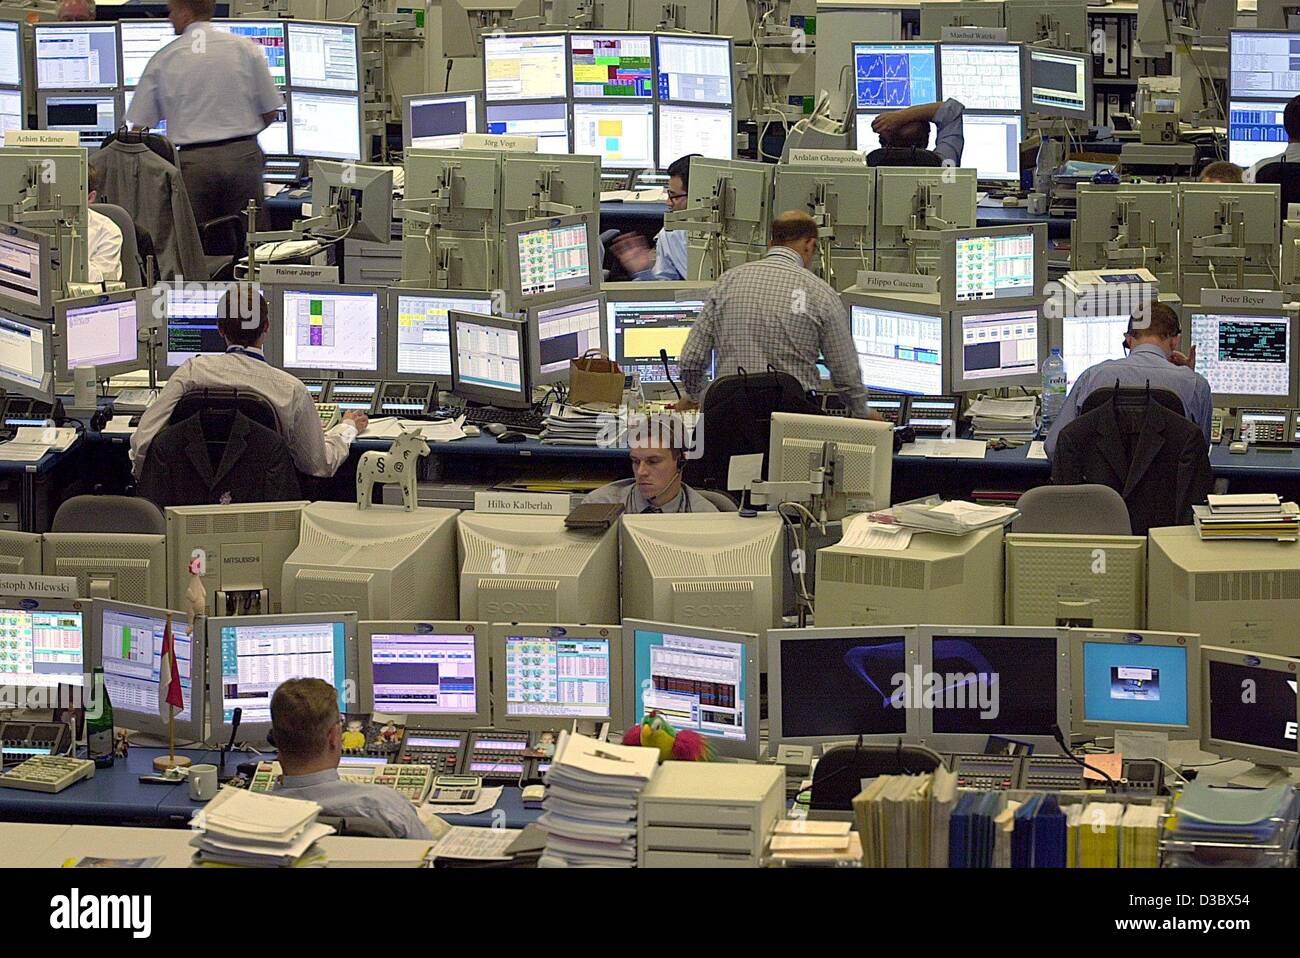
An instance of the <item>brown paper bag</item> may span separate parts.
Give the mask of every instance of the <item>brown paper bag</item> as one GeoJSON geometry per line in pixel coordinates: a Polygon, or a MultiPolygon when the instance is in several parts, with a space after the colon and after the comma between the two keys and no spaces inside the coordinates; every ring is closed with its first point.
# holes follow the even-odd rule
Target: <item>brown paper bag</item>
{"type": "Polygon", "coordinates": [[[596,348],[588,351],[581,357],[572,360],[569,377],[569,402],[574,404],[593,403],[607,403],[616,406],[621,404],[624,389],[625,375],[616,362],[596,348]]]}

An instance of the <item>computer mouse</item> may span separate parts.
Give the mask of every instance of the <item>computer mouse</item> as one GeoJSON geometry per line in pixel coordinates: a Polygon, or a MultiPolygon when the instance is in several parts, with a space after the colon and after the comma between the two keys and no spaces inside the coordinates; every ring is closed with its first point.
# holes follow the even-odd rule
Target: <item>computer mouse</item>
{"type": "Polygon", "coordinates": [[[513,431],[506,431],[496,435],[497,442],[502,443],[516,443],[526,441],[527,437],[525,434],[513,431]]]}
{"type": "Polygon", "coordinates": [[[1234,441],[1229,446],[1229,452],[1232,454],[1246,454],[1249,448],[1248,443],[1244,441],[1234,441]]]}
{"type": "Polygon", "coordinates": [[[492,435],[498,437],[509,431],[505,425],[500,423],[490,423],[485,426],[482,429],[492,435]]]}
{"type": "Polygon", "coordinates": [[[463,434],[467,437],[478,437],[481,433],[479,427],[471,424],[467,424],[462,427],[463,434]]]}

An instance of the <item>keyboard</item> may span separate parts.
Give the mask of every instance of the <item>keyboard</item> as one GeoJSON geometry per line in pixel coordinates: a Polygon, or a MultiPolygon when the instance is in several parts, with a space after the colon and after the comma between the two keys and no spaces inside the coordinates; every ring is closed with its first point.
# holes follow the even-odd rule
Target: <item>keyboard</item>
{"type": "Polygon", "coordinates": [[[16,788],[47,793],[56,793],[81,779],[93,777],[95,769],[94,761],[62,756],[37,756],[28,759],[10,771],[0,775],[0,787],[16,788]]]}
{"type": "Polygon", "coordinates": [[[484,406],[447,411],[447,414],[453,416],[464,414],[466,423],[481,427],[494,423],[500,423],[512,430],[525,433],[540,434],[543,430],[545,423],[545,416],[534,409],[515,409],[484,406]]]}

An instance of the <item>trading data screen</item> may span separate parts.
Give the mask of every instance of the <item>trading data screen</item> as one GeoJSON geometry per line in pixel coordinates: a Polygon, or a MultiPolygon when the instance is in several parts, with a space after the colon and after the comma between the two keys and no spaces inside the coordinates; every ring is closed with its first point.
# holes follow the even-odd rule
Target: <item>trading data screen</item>
{"type": "Polygon", "coordinates": [[[698,153],[705,158],[732,160],[734,155],[734,127],[732,110],[728,108],[693,107],[664,103],[659,106],[659,169],[667,169],[675,160],[692,153],[698,153]]]}
{"type": "Polygon", "coordinates": [[[1264,99],[1287,100],[1300,92],[1300,36],[1294,33],[1232,32],[1230,46],[1230,90],[1232,98],[1246,97],[1264,99]]]}
{"type": "Polygon", "coordinates": [[[739,741],[747,739],[747,722],[757,721],[757,716],[746,715],[746,648],[740,643],[678,634],[637,629],[634,637],[636,705],[634,720],[639,724],[650,711],[657,711],[676,729],[691,729],[704,735],[739,741]]]}
{"type": "Polygon", "coordinates": [[[448,311],[453,310],[490,315],[492,304],[490,297],[466,298],[399,294],[397,298],[397,372],[401,374],[449,377],[451,373],[450,341],[448,311]]]}
{"type": "Polygon", "coordinates": [[[943,317],[899,312],[853,304],[850,315],[851,331],[858,355],[864,386],[885,391],[927,395],[943,394],[943,317]]]}
{"type": "Polygon", "coordinates": [[[1038,369],[1038,326],[1040,319],[1036,309],[961,316],[963,379],[970,381],[1033,373],[1038,369]]]}
{"type": "Polygon", "coordinates": [[[486,133],[498,135],[527,136],[537,137],[537,151],[541,153],[569,153],[568,108],[565,103],[542,103],[538,104],[490,104],[486,110],[486,133]]]}
{"type": "Polygon", "coordinates": [[[1030,79],[1031,105],[1035,107],[1056,108],[1084,114],[1092,110],[1086,79],[1086,63],[1083,54],[1074,54],[1030,48],[1030,79]]]}
{"type": "Polygon", "coordinates": [[[45,359],[47,336],[43,329],[34,325],[30,326],[0,314],[0,379],[6,379],[30,389],[40,389],[43,385],[45,376],[51,372],[45,365],[45,359]]]}
{"type": "Polygon", "coordinates": [[[1288,138],[1284,125],[1285,101],[1230,101],[1229,116],[1229,158],[1231,162],[1245,168],[1251,167],[1259,160],[1282,154],[1287,148],[1288,138]]]}
{"type": "Polygon", "coordinates": [[[674,382],[680,382],[678,357],[695,320],[703,308],[703,301],[667,302],[617,302],[607,304],[608,326],[612,351],[621,368],[627,373],[636,373],[642,383],[667,383],[669,371],[674,382]],[[669,360],[667,373],[660,355],[661,350],[666,352],[669,360]]]}
{"type": "Polygon", "coordinates": [[[79,25],[74,27],[38,25],[34,28],[35,59],[38,89],[96,89],[113,88],[118,85],[118,41],[116,23],[79,25]]]}
{"type": "Polygon", "coordinates": [[[464,133],[478,133],[475,100],[473,95],[419,98],[410,101],[408,131],[412,147],[435,149],[457,148],[464,133]]]}
{"type": "Polygon", "coordinates": [[[506,717],[605,718],[610,716],[611,676],[609,639],[592,637],[506,635],[505,642],[506,717]]]}
{"type": "Polygon", "coordinates": [[[732,104],[732,65],[729,53],[730,42],[725,39],[661,35],[656,37],[658,60],[658,90],[660,99],[728,105],[732,104]]]}
{"type": "Polygon", "coordinates": [[[563,34],[545,35],[504,35],[484,36],[486,100],[493,101],[563,98],[567,96],[566,38],[563,34]]]}
{"type": "Polygon", "coordinates": [[[42,275],[39,244],[35,241],[21,236],[0,234],[0,293],[10,298],[34,305],[40,305],[42,292],[42,275]]]}
{"type": "Polygon", "coordinates": [[[570,39],[574,97],[579,98],[651,98],[654,94],[654,80],[651,57],[651,37],[647,35],[599,35],[573,33],[570,39]]]}
{"type": "Polygon", "coordinates": [[[1068,388],[1072,389],[1079,376],[1087,369],[1101,362],[1124,357],[1123,338],[1128,328],[1129,318],[1128,314],[1065,316],[1062,322],[1062,357],[1066,367],[1068,388]]]}
{"type": "Polygon", "coordinates": [[[935,102],[938,98],[935,45],[930,44],[885,43],[858,43],[853,48],[857,109],[882,111],[935,102]]]}
{"type": "Polygon", "coordinates": [[[214,22],[214,28],[249,39],[260,48],[267,62],[270,73],[277,87],[283,88],[286,84],[287,72],[285,21],[280,20],[264,21],[241,20],[237,22],[214,22]]]}
{"type": "Polygon", "coordinates": [[[623,168],[647,169],[655,167],[656,159],[654,144],[654,113],[652,104],[618,103],[575,103],[573,108],[574,152],[581,155],[599,155],[602,160],[602,167],[614,169],[623,168]]]}
{"type": "Polygon", "coordinates": [[[962,102],[968,110],[989,110],[1018,111],[1022,108],[1021,57],[1019,46],[994,44],[974,45],[945,43],[940,45],[943,98],[954,98],[962,102]]]}
{"type": "Polygon", "coordinates": [[[1021,297],[1034,295],[1035,261],[1035,246],[1033,233],[1011,235],[960,237],[955,242],[955,300],[965,302],[1021,297]]]}
{"type": "Polygon", "coordinates": [[[24,687],[83,686],[85,669],[84,658],[84,614],[79,611],[43,611],[18,608],[0,608],[0,685],[24,687]]]}
{"type": "Polygon", "coordinates": [[[282,355],[284,368],[340,370],[375,372],[378,368],[379,296],[373,292],[287,290],[282,293],[282,355]]]}
{"type": "Polygon", "coordinates": [[[460,634],[384,633],[372,635],[372,669],[374,700],[374,711],[386,713],[452,715],[474,714],[477,710],[476,663],[475,636],[460,634]]]}
{"type": "Polygon", "coordinates": [[[226,291],[223,287],[187,286],[167,287],[166,294],[167,326],[167,366],[176,367],[197,355],[225,352],[226,344],[218,329],[217,319],[219,307],[226,291]]]}
{"type": "Polygon", "coordinates": [[[1192,318],[1192,342],[1197,354],[1197,372],[1206,377],[1214,394],[1257,396],[1288,396],[1290,380],[1290,319],[1285,316],[1268,317],[1219,314],[1194,314],[1192,318]]]}
{"type": "Polygon", "coordinates": [[[343,160],[359,160],[361,155],[361,118],[360,97],[352,95],[318,94],[292,90],[289,96],[293,151],[298,155],[343,160]]]}
{"type": "MultiPolygon", "coordinates": [[[[143,613],[110,608],[103,611],[101,657],[109,696],[115,707],[139,713],[154,714],[158,711],[161,658],[166,618],[143,613]]],[[[182,721],[190,720],[192,705],[192,634],[184,616],[173,616],[171,629],[184,706],[175,716],[182,721]]]]}
{"type": "Polygon", "coordinates": [[[517,240],[518,248],[520,292],[524,297],[587,287],[592,284],[589,256],[588,225],[585,221],[561,226],[550,226],[519,232],[517,240]]]}
{"type": "Polygon", "coordinates": [[[127,88],[136,86],[149,61],[155,53],[177,38],[171,22],[155,20],[121,20],[120,25],[123,61],[123,83],[127,88]]]}
{"type": "Polygon", "coordinates": [[[553,374],[567,371],[572,360],[582,357],[588,350],[601,348],[601,327],[603,319],[600,300],[594,299],[536,309],[539,349],[538,363],[542,374],[553,374]]]}
{"type": "Polygon", "coordinates": [[[69,369],[87,365],[100,366],[129,362],[135,359],[139,353],[137,303],[134,298],[121,302],[111,302],[67,309],[66,363],[69,369]]]}
{"type": "Polygon", "coordinates": [[[303,23],[290,20],[287,24],[290,71],[294,86],[334,90],[359,93],[357,35],[357,26],[349,24],[303,23]]]}
{"type": "Polygon", "coordinates": [[[270,723],[270,698],[281,683],[292,678],[318,678],[330,683],[339,691],[341,711],[346,704],[343,700],[347,683],[345,622],[317,622],[229,625],[220,628],[222,675],[222,705],[224,721],[230,723],[235,707],[242,708],[242,721],[248,723],[270,723]]]}
{"type": "Polygon", "coordinates": [[[522,358],[524,354],[522,328],[508,329],[454,319],[457,348],[457,382],[463,384],[499,390],[505,393],[521,395],[523,391],[522,358]]]}

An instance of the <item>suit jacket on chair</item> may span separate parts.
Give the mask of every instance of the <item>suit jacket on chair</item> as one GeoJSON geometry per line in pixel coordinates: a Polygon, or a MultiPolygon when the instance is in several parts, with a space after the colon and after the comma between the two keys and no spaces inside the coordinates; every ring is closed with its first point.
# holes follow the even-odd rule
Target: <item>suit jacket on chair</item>
{"type": "Polygon", "coordinates": [[[1053,459],[1052,481],[1056,484],[1099,483],[1119,491],[1128,506],[1134,535],[1146,535],[1148,528],[1192,523],[1192,505],[1203,503],[1213,487],[1207,443],[1200,427],[1158,403],[1150,401],[1135,406],[1109,402],[1069,423],[1060,433],[1053,459]]]}

